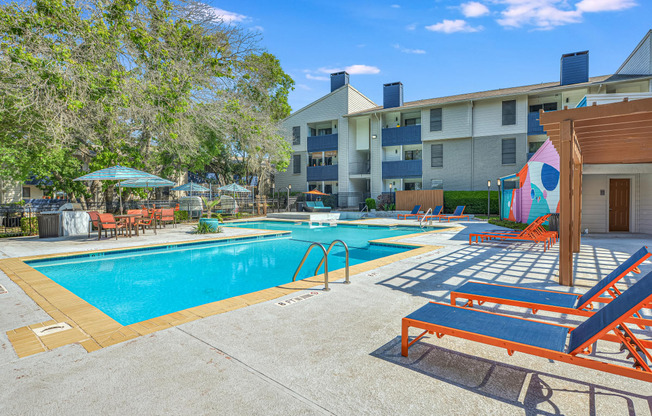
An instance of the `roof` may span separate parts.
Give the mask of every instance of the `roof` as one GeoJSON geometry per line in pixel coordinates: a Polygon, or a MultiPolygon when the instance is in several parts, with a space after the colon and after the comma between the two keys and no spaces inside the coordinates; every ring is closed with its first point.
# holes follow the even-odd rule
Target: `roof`
{"type": "Polygon", "coordinates": [[[289,116],[282,120],[283,122],[291,118],[301,112],[317,104],[331,96],[336,94],[344,89],[350,89],[357,93],[371,104],[375,105],[375,103],[350,84],[346,84],[312,102],[290,114],[289,116]]]}
{"type": "Polygon", "coordinates": [[[608,75],[591,77],[588,82],[566,85],[560,85],[559,81],[507,88],[455,95],[407,102],[401,107],[386,108],[379,106],[366,110],[347,114],[346,117],[356,116],[378,112],[386,112],[437,105],[449,104],[474,100],[489,99],[507,96],[512,96],[525,94],[548,93],[583,87],[605,83],[618,82],[640,78],[652,78],[652,75],[630,75],[617,74],[613,75],[608,75]]]}
{"type": "Polygon", "coordinates": [[[652,30],[649,30],[643,38],[622,64],[621,65],[616,72],[617,75],[627,64],[632,58],[634,56],[638,53],[639,50],[649,39],[652,34],[652,30]]]}

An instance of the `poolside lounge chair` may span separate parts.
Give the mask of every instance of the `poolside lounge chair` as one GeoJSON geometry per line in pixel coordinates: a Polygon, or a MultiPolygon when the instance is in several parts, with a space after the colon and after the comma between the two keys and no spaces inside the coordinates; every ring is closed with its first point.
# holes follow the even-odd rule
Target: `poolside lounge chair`
{"type": "Polygon", "coordinates": [[[475,242],[482,242],[494,239],[505,240],[519,240],[532,241],[536,243],[540,242],[544,242],[544,251],[551,247],[558,239],[558,234],[554,231],[549,231],[543,228],[542,225],[548,218],[551,214],[547,214],[538,218],[521,231],[512,231],[508,230],[502,231],[491,231],[480,233],[473,233],[469,235],[469,244],[471,244],[475,238],[475,242]]]}
{"type": "Polygon", "coordinates": [[[330,207],[324,206],[323,202],[321,201],[316,201],[315,204],[315,210],[318,212],[330,212],[332,208],[330,207]]]}
{"type": "Polygon", "coordinates": [[[400,220],[401,218],[406,219],[409,217],[413,217],[416,216],[418,220],[418,218],[420,215],[419,210],[420,212],[421,206],[422,205],[415,205],[410,213],[406,214],[399,214],[397,215],[397,219],[400,220]]]}
{"type": "Polygon", "coordinates": [[[427,215],[423,214],[422,218],[419,218],[419,216],[417,216],[417,220],[422,221],[426,221],[434,219],[436,219],[440,216],[443,209],[443,206],[435,206],[432,211],[432,213],[427,215]]]}
{"type": "Polygon", "coordinates": [[[127,227],[127,223],[123,222],[116,222],[116,221],[113,215],[109,213],[99,214],[99,218],[98,241],[101,237],[101,231],[104,230],[105,232],[105,238],[108,238],[107,231],[111,231],[112,235],[115,235],[117,241],[117,231],[121,229],[121,230],[125,231],[127,227]]]}
{"type": "MultiPolygon", "coordinates": [[[[590,316],[594,314],[593,303],[608,303],[622,293],[615,285],[630,272],[640,273],[638,266],[652,255],[645,245],[606,276],[583,295],[551,290],[536,289],[487,283],[469,282],[450,292],[451,304],[455,305],[458,299],[466,300],[465,306],[472,306],[474,301],[480,304],[487,302],[531,309],[535,313],[540,310],[583,316],[590,316]],[[611,297],[601,297],[607,292],[611,297]]],[[[630,322],[642,325],[652,326],[652,320],[643,320],[635,319],[630,322]]],[[[637,312],[637,318],[642,318],[637,312]]]]}
{"type": "Polygon", "coordinates": [[[310,212],[314,212],[315,210],[315,202],[313,201],[306,201],[306,203],[304,207],[303,206],[304,211],[310,212]]]}
{"type": "Polygon", "coordinates": [[[635,336],[624,322],[634,313],[652,301],[652,271],[577,327],[547,323],[467,308],[432,302],[425,305],[402,319],[401,352],[403,356],[408,357],[408,348],[428,333],[436,334],[438,338],[448,335],[506,349],[510,356],[517,351],[558,361],[645,381],[652,382],[652,371],[649,366],[652,356],[645,348],[652,348],[652,341],[640,340],[635,336]],[[621,349],[630,351],[627,359],[633,359],[633,368],[609,362],[599,361],[583,355],[591,353],[591,345],[599,340],[621,343],[621,349]],[[409,327],[419,328],[425,331],[411,341],[409,339],[409,327]],[[564,347],[568,338],[568,348],[564,347]]]}
{"type": "Polygon", "coordinates": [[[466,206],[457,206],[453,214],[449,215],[447,214],[429,215],[425,218],[424,219],[425,221],[433,219],[437,219],[440,221],[445,220],[450,222],[451,219],[460,219],[465,218],[469,219],[469,215],[463,215],[464,210],[466,206]]]}

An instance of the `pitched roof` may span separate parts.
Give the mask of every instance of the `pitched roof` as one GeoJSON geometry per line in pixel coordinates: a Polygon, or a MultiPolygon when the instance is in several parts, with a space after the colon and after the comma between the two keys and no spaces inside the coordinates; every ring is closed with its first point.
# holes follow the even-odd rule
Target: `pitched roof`
{"type": "Polygon", "coordinates": [[[509,96],[526,94],[547,93],[552,93],[558,91],[583,87],[604,83],[623,81],[639,78],[652,78],[652,75],[626,75],[618,74],[614,75],[610,75],[591,77],[588,82],[560,86],[559,81],[507,88],[470,93],[427,99],[408,102],[405,102],[403,106],[385,109],[382,105],[366,110],[347,114],[346,117],[368,114],[382,111],[386,112],[437,105],[441,105],[472,100],[488,99],[509,96]]]}

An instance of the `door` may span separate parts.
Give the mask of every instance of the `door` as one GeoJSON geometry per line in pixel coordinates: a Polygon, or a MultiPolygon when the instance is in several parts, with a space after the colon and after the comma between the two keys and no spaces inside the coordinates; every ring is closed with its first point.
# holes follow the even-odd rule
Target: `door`
{"type": "Polygon", "coordinates": [[[610,179],[609,196],[609,231],[629,231],[629,217],[630,209],[629,205],[630,197],[630,179],[610,179]]]}

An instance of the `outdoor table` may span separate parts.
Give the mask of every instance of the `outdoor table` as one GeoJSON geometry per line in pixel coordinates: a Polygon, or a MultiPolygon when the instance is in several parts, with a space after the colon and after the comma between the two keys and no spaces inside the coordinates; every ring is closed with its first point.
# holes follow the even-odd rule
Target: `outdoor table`
{"type": "MultiPolygon", "coordinates": [[[[126,220],[127,228],[129,231],[129,237],[131,237],[133,226],[137,218],[141,218],[144,216],[141,214],[124,214],[122,215],[115,215],[116,220],[121,219],[122,219],[126,220]]],[[[136,236],[139,236],[138,227],[136,227],[136,236]]]]}

